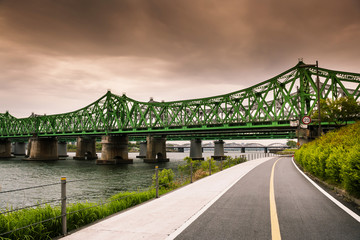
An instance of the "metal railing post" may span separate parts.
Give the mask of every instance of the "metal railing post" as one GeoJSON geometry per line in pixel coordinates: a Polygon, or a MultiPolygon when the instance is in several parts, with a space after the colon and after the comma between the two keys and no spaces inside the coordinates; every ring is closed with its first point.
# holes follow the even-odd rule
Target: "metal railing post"
{"type": "Polygon", "coordinates": [[[190,161],[190,183],[193,183],[193,168],[192,161],[190,161]]]}
{"type": "Polygon", "coordinates": [[[66,208],[66,177],[61,177],[61,210],[62,228],[62,234],[65,236],[67,233],[67,225],[66,208]]]}
{"type": "Polygon", "coordinates": [[[156,198],[159,198],[159,179],[158,170],[158,166],[155,167],[156,181],[156,198]]]}

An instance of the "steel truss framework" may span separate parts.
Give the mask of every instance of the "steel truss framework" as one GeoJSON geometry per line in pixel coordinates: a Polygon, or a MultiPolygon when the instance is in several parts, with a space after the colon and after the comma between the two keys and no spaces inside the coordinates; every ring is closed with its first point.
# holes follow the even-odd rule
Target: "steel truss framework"
{"type": "MultiPolygon", "coordinates": [[[[290,127],[290,121],[298,120],[316,110],[317,96],[316,77],[317,71],[316,67],[304,67],[304,63],[300,61],[297,65],[277,76],[248,88],[227,94],[206,98],[167,102],[139,102],[124,95],[120,96],[113,94],[109,91],[94,103],[76,111],[62,114],[50,115],[33,115],[27,118],[15,118],[8,113],[0,114],[0,138],[23,138],[35,135],[42,136],[54,136],[63,137],[84,135],[129,134],[131,140],[141,140],[148,134],[166,134],[170,140],[181,140],[190,139],[195,137],[203,139],[250,139],[273,138],[294,138],[296,127],[290,127]]],[[[317,68],[320,80],[320,95],[322,99],[329,98],[334,99],[344,96],[351,96],[358,101],[360,100],[360,74],[336,71],[322,68],[317,68]]]]}

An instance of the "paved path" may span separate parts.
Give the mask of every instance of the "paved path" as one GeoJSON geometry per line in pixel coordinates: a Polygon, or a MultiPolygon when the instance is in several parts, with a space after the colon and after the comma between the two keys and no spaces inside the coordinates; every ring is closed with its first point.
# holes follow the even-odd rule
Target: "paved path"
{"type": "Polygon", "coordinates": [[[337,206],[315,188],[309,181],[305,179],[292,163],[291,159],[282,157],[260,159],[247,162],[205,178],[171,193],[122,213],[67,236],[63,239],[177,239],[276,239],[276,235],[283,239],[360,239],[360,219],[356,220],[337,206]],[[274,191],[274,198],[269,197],[270,191],[274,191]],[[270,211],[275,211],[275,215],[270,216],[270,211]]]}
{"type": "MultiPolygon", "coordinates": [[[[274,169],[274,189],[279,228],[279,238],[284,239],[339,239],[344,240],[349,239],[360,239],[360,223],[336,205],[310,183],[296,168],[290,158],[280,158],[274,169]]],[[[187,239],[280,239],[272,236],[273,222],[270,216],[270,204],[269,191],[271,183],[270,178],[272,168],[277,159],[273,159],[257,167],[239,181],[193,223],[175,238],[176,240],[187,239]]]]}
{"type": "Polygon", "coordinates": [[[168,194],[110,218],[88,227],[61,239],[67,240],[116,239],[157,239],[165,239],[171,234],[182,227],[190,219],[203,211],[240,179],[255,167],[267,161],[272,158],[264,158],[250,161],[243,163],[195,182],[168,194]]]}

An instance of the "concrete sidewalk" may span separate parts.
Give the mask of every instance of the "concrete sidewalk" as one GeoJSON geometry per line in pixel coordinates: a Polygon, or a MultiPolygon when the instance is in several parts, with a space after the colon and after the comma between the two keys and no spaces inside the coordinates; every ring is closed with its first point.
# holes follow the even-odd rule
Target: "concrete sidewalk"
{"type": "Polygon", "coordinates": [[[269,157],[246,162],[204,178],[175,191],[143,204],[83,229],[67,236],[61,239],[67,240],[116,239],[157,239],[172,239],[200,215],[228,190],[232,186],[247,173],[260,164],[274,157],[269,157]]]}

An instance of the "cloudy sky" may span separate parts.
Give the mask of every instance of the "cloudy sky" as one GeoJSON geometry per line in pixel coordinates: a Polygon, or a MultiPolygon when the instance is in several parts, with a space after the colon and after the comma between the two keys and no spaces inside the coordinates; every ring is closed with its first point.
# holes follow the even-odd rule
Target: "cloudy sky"
{"type": "Polygon", "coordinates": [[[40,114],[50,114],[68,112],[84,107],[105,94],[108,89],[119,95],[125,93],[128,97],[147,102],[151,96],[158,101],[167,101],[212,96],[239,90],[270,78],[296,65],[300,56],[307,63],[313,63],[318,59],[320,67],[360,73],[360,0],[354,0],[185,0],[0,0],[0,112],[8,111],[16,117],[27,117],[33,112],[40,114]]]}

